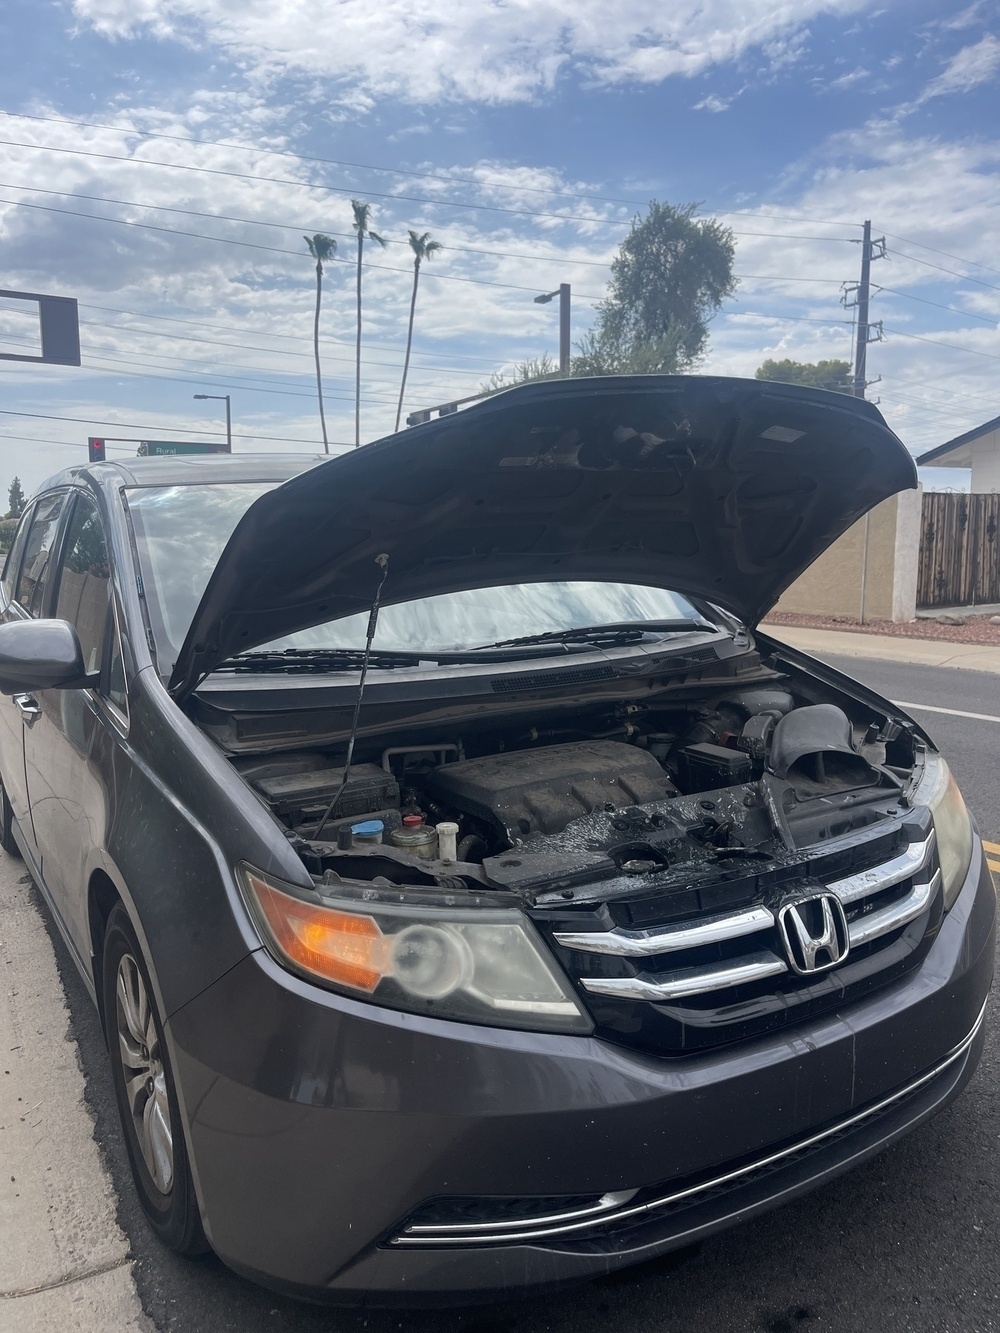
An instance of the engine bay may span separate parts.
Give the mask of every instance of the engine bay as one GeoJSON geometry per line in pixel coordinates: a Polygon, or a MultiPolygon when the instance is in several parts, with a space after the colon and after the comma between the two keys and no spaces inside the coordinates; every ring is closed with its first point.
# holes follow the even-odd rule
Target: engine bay
{"type": "Polygon", "coordinates": [[[897,721],[811,676],[762,666],[757,681],[738,680],[642,703],[592,700],[571,715],[539,707],[536,719],[479,717],[435,735],[393,733],[360,742],[345,782],[343,748],[298,748],[277,753],[232,756],[234,766],[280,823],[315,881],[501,890],[535,902],[554,893],[576,898],[656,892],[802,857],[803,852],[902,813],[917,754],[914,734],[897,721]]]}

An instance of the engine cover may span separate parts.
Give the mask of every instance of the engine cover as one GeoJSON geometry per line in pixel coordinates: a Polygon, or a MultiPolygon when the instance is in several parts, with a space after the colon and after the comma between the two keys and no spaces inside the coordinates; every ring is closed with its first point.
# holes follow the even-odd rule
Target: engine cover
{"type": "Polygon", "coordinates": [[[663,800],[678,792],[656,759],[643,749],[616,741],[595,740],[511,752],[442,765],[426,778],[425,789],[439,802],[499,827],[512,843],[561,832],[571,820],[607,807],[620,808],[663,800]]]}

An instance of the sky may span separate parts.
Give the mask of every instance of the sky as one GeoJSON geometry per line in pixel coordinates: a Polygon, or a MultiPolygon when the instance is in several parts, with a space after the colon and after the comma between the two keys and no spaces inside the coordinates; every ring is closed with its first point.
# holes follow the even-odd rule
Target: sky
{"type": "MultiPolygon", "coordinates": [[[[914,0],[461,0],[78,0],[5,0],[0,13],[0,285],[79,299],[83,365],[65,368],[0,361],[0,495],[16,472],[29,493],[55,470],[86,459],[86,436],[122,437],[108,457],[134,454],[137,439],[220,439],[225,405],[193,394],[231,395],[235,450],[310,452],[321,446],[312,352],[315,276],[303,235],[330,233],[340,248],[325,272],[321,352],[330,440],[353,441],[355,306],[351,198],[367,201],[385,245],[366,248],[362,439],[374,439],[394,429],[412,282],[407,229],[430,233],[443,247],[422,269],[405,411],[476,393],[495,374],[558,349],[558,306],[535,304],[534,295],[571,283],[574,339],[590,328],[618,244],[651,199],[697,206],[734,230],[739,287],[714,320],[702,372],[750,376],[764,358],[852,359],[853,309],[841,302],[859,273],[863,221],[886,246],[871,270],[882,340],[868,348],[869,395],[915,454],[1000,414],[1000,0],[956,4],[914,0]]],[[[0,351],[31,351],[36,327],[16,304],[0,298],[0,351]]],[[[927,484],[962,487],[967,473],[930,468],[927,484]]]]}

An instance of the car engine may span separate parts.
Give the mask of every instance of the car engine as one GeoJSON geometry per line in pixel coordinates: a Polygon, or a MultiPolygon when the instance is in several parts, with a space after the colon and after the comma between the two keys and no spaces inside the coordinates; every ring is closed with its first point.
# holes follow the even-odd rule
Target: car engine
{"type": "Polygon", "coordinates": [[[839,702],[793,688],[787,676],[660,706],[604,705],[566,720],[564,712],[529,725],[467,727],[448,735],[362,750],[344,782],[342,753],[307,750],[232,759],[239,772],[282,824],[313,876],[412,884],[450,884],[512,891],[530,900],[558,889],[586,897],[588,883],[596,896],[680,884],[777,860],[899,813],[914,757],[912,735],[893,721],[846,698],[839,702]],[[454,854],[446,859],[435,849],[434,826],[454,827],[454,854]],[[401,833],[414,824],[429,831],[421,852],[408,848],[401,833]],[[359,820],[382,826],[375,845],[362,845],[359,820]]]}

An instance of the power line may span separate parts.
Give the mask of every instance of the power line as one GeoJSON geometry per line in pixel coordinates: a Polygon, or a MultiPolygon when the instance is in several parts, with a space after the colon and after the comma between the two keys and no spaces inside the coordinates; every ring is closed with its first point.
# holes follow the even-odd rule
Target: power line
{"type": "Polygon", "coordinates": [[[923,387],[932,386],[929,391],[966,400],[980,401],[989,405],[995,410],[997,399],[996,395],[985,395],[962,389],[955,389],[940,386],[940,380],[945,379],[950,381],[955,377],[952,370],[936,376],[921,376],[914,378],[895,375],[883,375],[883,382],[923,387]]]}
{"type": "Polygon", "coordinates": [[[884,286],[876,286],[876,293],[886,293],[961,315],[965,317],[980,320],[989,324],[993,327],[997,328],[997,320],[991,317],[979,315],[953,306],[932,301],[931,300],[884,286]]]}
{"type": "MultiPolygon", "coordinates": [[[[132,311],[80,302],[79,308],[125,315],[134,318],[184,324],[226,332],[232,332],[231,326],[222,326],[202,321],[132,311]]],[[[496,361],[483,357],[474,357],[457,353],[432,352],[420,349],[414,355],[481,362],[485,366],[494,366],[496,361]]],[[[340,339],[325,335],[320,340],[321,345],[354,346],[354,340],[340,339]]],[[[302,336],[262,331],[257,336],[301,342],[302,336]]],[[[365,345],[371,349],[395,351],[395,347],[365,339],[365,345]]],[[[269,352],[274,349],[263,348],[258,350],[269,352]]],[[[106,327],[120,327],[110,324],[106,327]]]]}
{"type": "MultiPolygon", "coordinates": [[[[0,139],[0,145],[145,166],[203,174],[324,192],[349,198],[359,192],[356,187],[348,188],[224,169],[161,161],[86,150],[0,139]]],[[[628,225],[622,220],[511,208],[498,205],[481,204],[366,190],[366,194],[377,199],[414,203],[430,206],[490,212],[506,215],[619,227],[628,225]]]]}
{"type": "MultiPolygon", "coordinates": [[[[326,192],[349,197],[358,192],[356,186],[350,189],[328,185],[207,167],[77,149],[0,139],[0,146],[11,146],[37,151],[122,162],[132,165],[151,166],[169,170],[177,170],[326,192]]],[[[619,227],[627,224],[621,220],[510,208],[502,206],[388,193],[366,190],[366,194],[378,199],[417,203],[429,206],[501,213],[506,215],[619,227]]],[[[834,241],[850,243],[854,238],[820,237],[768,232],[738,232],[734,235],[752,236],[825,242],[834,241]]]]}
{"type": "Polygon", "coordinates": [[[968,274],[964,274],[894,249],[890,253],[910,261],[969,282],[975,283],[995,291],[1000,291],[1000,287],[968,274]]]}
{"type": "Polygon", "coordinates": [[[903,237],[887,232],[883,233],[888,237],[949,258],[977,267],[1000,276],[1000,270],[991,267],[974,260],[955,255],[949,252],[903,237]]]}
{"type": "Polygon", "coordinates": [[[920,407],[922,411],[929,412],[934,415],[944,416],[953,421],[958,417],[964,416],[972,420],[978,414],[957,412],[947,408],[929,404],[922,400],[902,393],[896,390],[880,391],[880,397],[912,404],[920,407]]]}
{"type": "MultiPolygon", "coordinates": [[[[130,332],[141,337],[196,343],[264,354],[266,356],[278,356],[309,360],[310,354],[304,351],[294,351],[278,348],[257,347],[249,344],[225,342],[188,334],[173,334],[156,330],[124,329],[110,322],[85,320],[81,322],[83,327],[118,329],[119,332],[130,332]]],[[[421,373],[432,374],[448,373],[453,375],[480,376],[482,371],[445,366],[440,368],[430,367],[417,367],[421,373]]],[[[366,359],[364,364],[401,370],[402,363],[366,359]]],[[[354,358],[326,353],[325,360],[354,364],[354,358]]],[[[243,367],[250,370],[255,367],[243,367]]]]}
{"type": "MultiPolygon", "coordinates": [[[[137,137],[224,148],[343,168],[378,172],[432,180],[451,185],[470,185],[476,188],[493,185],[520,193],[536,193],[549,197],[602,202],[641,208],[648,202],[593,193],[576,193],[552,190],[545,187],[514,184],[501,178],[463,178],[440,173],[422,172],[409,169],[346,161],[257,146],[202,139],[192,136],[173,135],[141,129],[4,111],[0,113],[8,117],[45,123],[65,124],[80,128],[93,128],[137,137]]],[[[728,210],[711,208],[710,213],[722,216],[747,216],[769,220],[811,223],[821,225],[857,227],[861,225],[850,221],[812,218],[800,215],[761,213],[753,209],[728,210]]]]}
{"type": "MultiPolygon", "coordinates": [[[[136,370],[102,369],[98,367],[97,372],[113,377],[132,377],[165,382],[172,382],[198,386],[205,381],[181,374],[154,374],[136,370]]],[[[257,393],[315,399],[313,395],[287,390],[257,389],[244,385],[240,387],[240,393],[257,393]]],[[[396,397],[380,396],[367,391],[364,396],[366,402],[392,406],[396,397]]],[[[353,395],[333,393],[324,389],[324,400],[332,399],[349,403],[355,402],[353,395]]],[[[226,387],[228,383],[225,376],[211,376],[210,382],[217,383],[217,387],[226,387]]],[[[102,361],[108,358],[94,358],[102,361]]],[[[112,361],[119,360],[111,357],[112,361]]]]}
{"type": "MultiPolygon", "coordinates": [[[[127,358],[111,356],[107,351],[88,354],[86,365],[95,361],[130,366],[149,366],[174,372],[181,372],[249,392],[269,392],[284,396],[297,396],[315,399],[315,387],[308,387],[309,375],[305,372],[292,371],[282,379],[271,379],[261,375],[242,375],[239,370],[253,370],[253,367],[241,367],[236,363],[211,361],[215,369],[210,371],[195,369],[194,365],[205,365],[204,361],[193,363],[190,358],[161,353],[160,360],[154,361],[146,356],[127,358]],[[272,387],[293,384],[302,381],[303,389],[272,387]],[[164,364],[164,359],[177,364],[164,364]]],[[[399,377],[377,379],[367,375],[365,382],[378,388],[397,389],[399,377]]],[[[335,391],[331,390],[329,396],[336,397],[335,391]]],[[[353,402],[353,395],[349,395],[348,400],[353,402]]],[[[442,371],[431,373],[446,374],[442,371]]]]}
{"type": "Polygon", "coordinates": [[[828,327],[832,324],[839,324],[852,327],[854,321],[837,319],[819,319],[821,318],[772,314],[763,312],[746,310],[731,310],[724,313],[725,317],[731,319],[737,318],[742,315],[768,321],[772,323],[801,322],[820,325],[828,327]]]}
{"type": "MultiPolygon", "coordinates": [[[[132,200],[125,200],[70,191],[63,191],[42,187],[33,187],[19,183],[0,182],[0,187],[67,199],[82,200],[157,212],[174,213],[179,215],[289,231],[299,233],[306,224],[289,224],[266,219],[244,217],[132,200]]],[[[542,263],[578,265],[608,269],[613,261],[588,259],[565,255],[516,252],[458,245],[448,241],[445,247],[450,252],[505,259],[531,260],[542,263]]],[[[840,283],[838,278],[802,278],[779,275],[734,274],[738,278],[756,281],[825,282],[840,283]]],[[[354,233],[347,231],[328,231],[329,235],[354,241],[354,233]]],[[[386,237],[386,244],[408,247],[409,241],[386,237]]],[[[774,233],[734,232],[736,236],[774,236],[774,233]]],[[[782,236],[787,239],[827,240],[832,238],[782,236]]],[[[101,215],[82,214],[91,217],[101,219],[101,215]]],[[[301,253],[281,250],[281,253],[301,253]]],[[[117,219],[107,219],[115,221],[130,221],[117,219]]],[[[224,241],[229,238],[213,238],[224,241]]]]}
{"type": "MultiPolygon", "coordinates": [[[[63,421],[78,424],[133,429],[141,432],[151,439],[156,432],[165,428],[161,424],[153,425],[123,421],[110,421],[51,414],[46,414],[0,409],[0,414],[35,419],[63,421]]],[[[256,434],[233,432],[233,438],[286,443],[302,443],[318,448],[320,440],[302,437],[278,437],[256,434]]],[[[227,432],[170,426],[171,432],[193,435],[212,435],[224,437],[227,432]]]]}
{"type": "Polygon", "coordinates": [[[895,336],[923,342],[953,351],[1000,361],[1000,354],[984,352],[975,349],[963,347],[919,335],[904,332],[900,330],[887,328],[884,331],[895,336]]]}
{"type": "MultiPolygon", "coordinates": [[[[185,216],[270,228],[300,233],[306,224],[292,224],[257,218],[249,218],[223,213],[216,213],[133,200],[125,200],[76,192],[29,186],[20,183],[0,182],[0,187],[33,193],[141,209],[157,212],[175,213],[185,216]]],[[[569,256],[502,251],[457,245],[449,242],[445,248],[453,252],[501,258],[523,259],[584,265],[594,267],[608,268],[611,261],[573,258],[569,256]]],[[[330,230],[327,234],[352,241],[356,239],[353,232],[330,230]]],[[[386,237],[386,244],[409,247],[409,241],[386,237]]]]}
{"type": "MultiPolygon", "coordinates": [[[[81,449],[89,447],[84,443],[75,441],[50,440],[38,437],[27,437],[12,435],[6,432],[0,432],[0,440],[9,440],[20,443],[29,444],[38,444],[81,449]]],[[[127,446],[111,445],[106,444],[106,449],[121,452],[129,453],[127,446]]]]}
{"type": "MultiPolygon", "coordinates": [[[[251,242],[227,238],[135,221],[90,214],[83,211],[0,198],[0,204],[6,204],[16,207],[87,218],[91,220],[162,233],[292,256],[302,260],[303,252],[251,242]]],[[[539,286],[528,286],[434,272],[428,276],[439,281],[449,281],[536,293],[539,286]]],[[[368,263],[368,268],[411,275],[411,269],[373,263],[368,263]]],[[[580,293],[578,299],[586,301],[600,301],[602,297],[580,293]]],[[[354,261],[334,255],[333,262],[351,265],[354,261]]]]}

